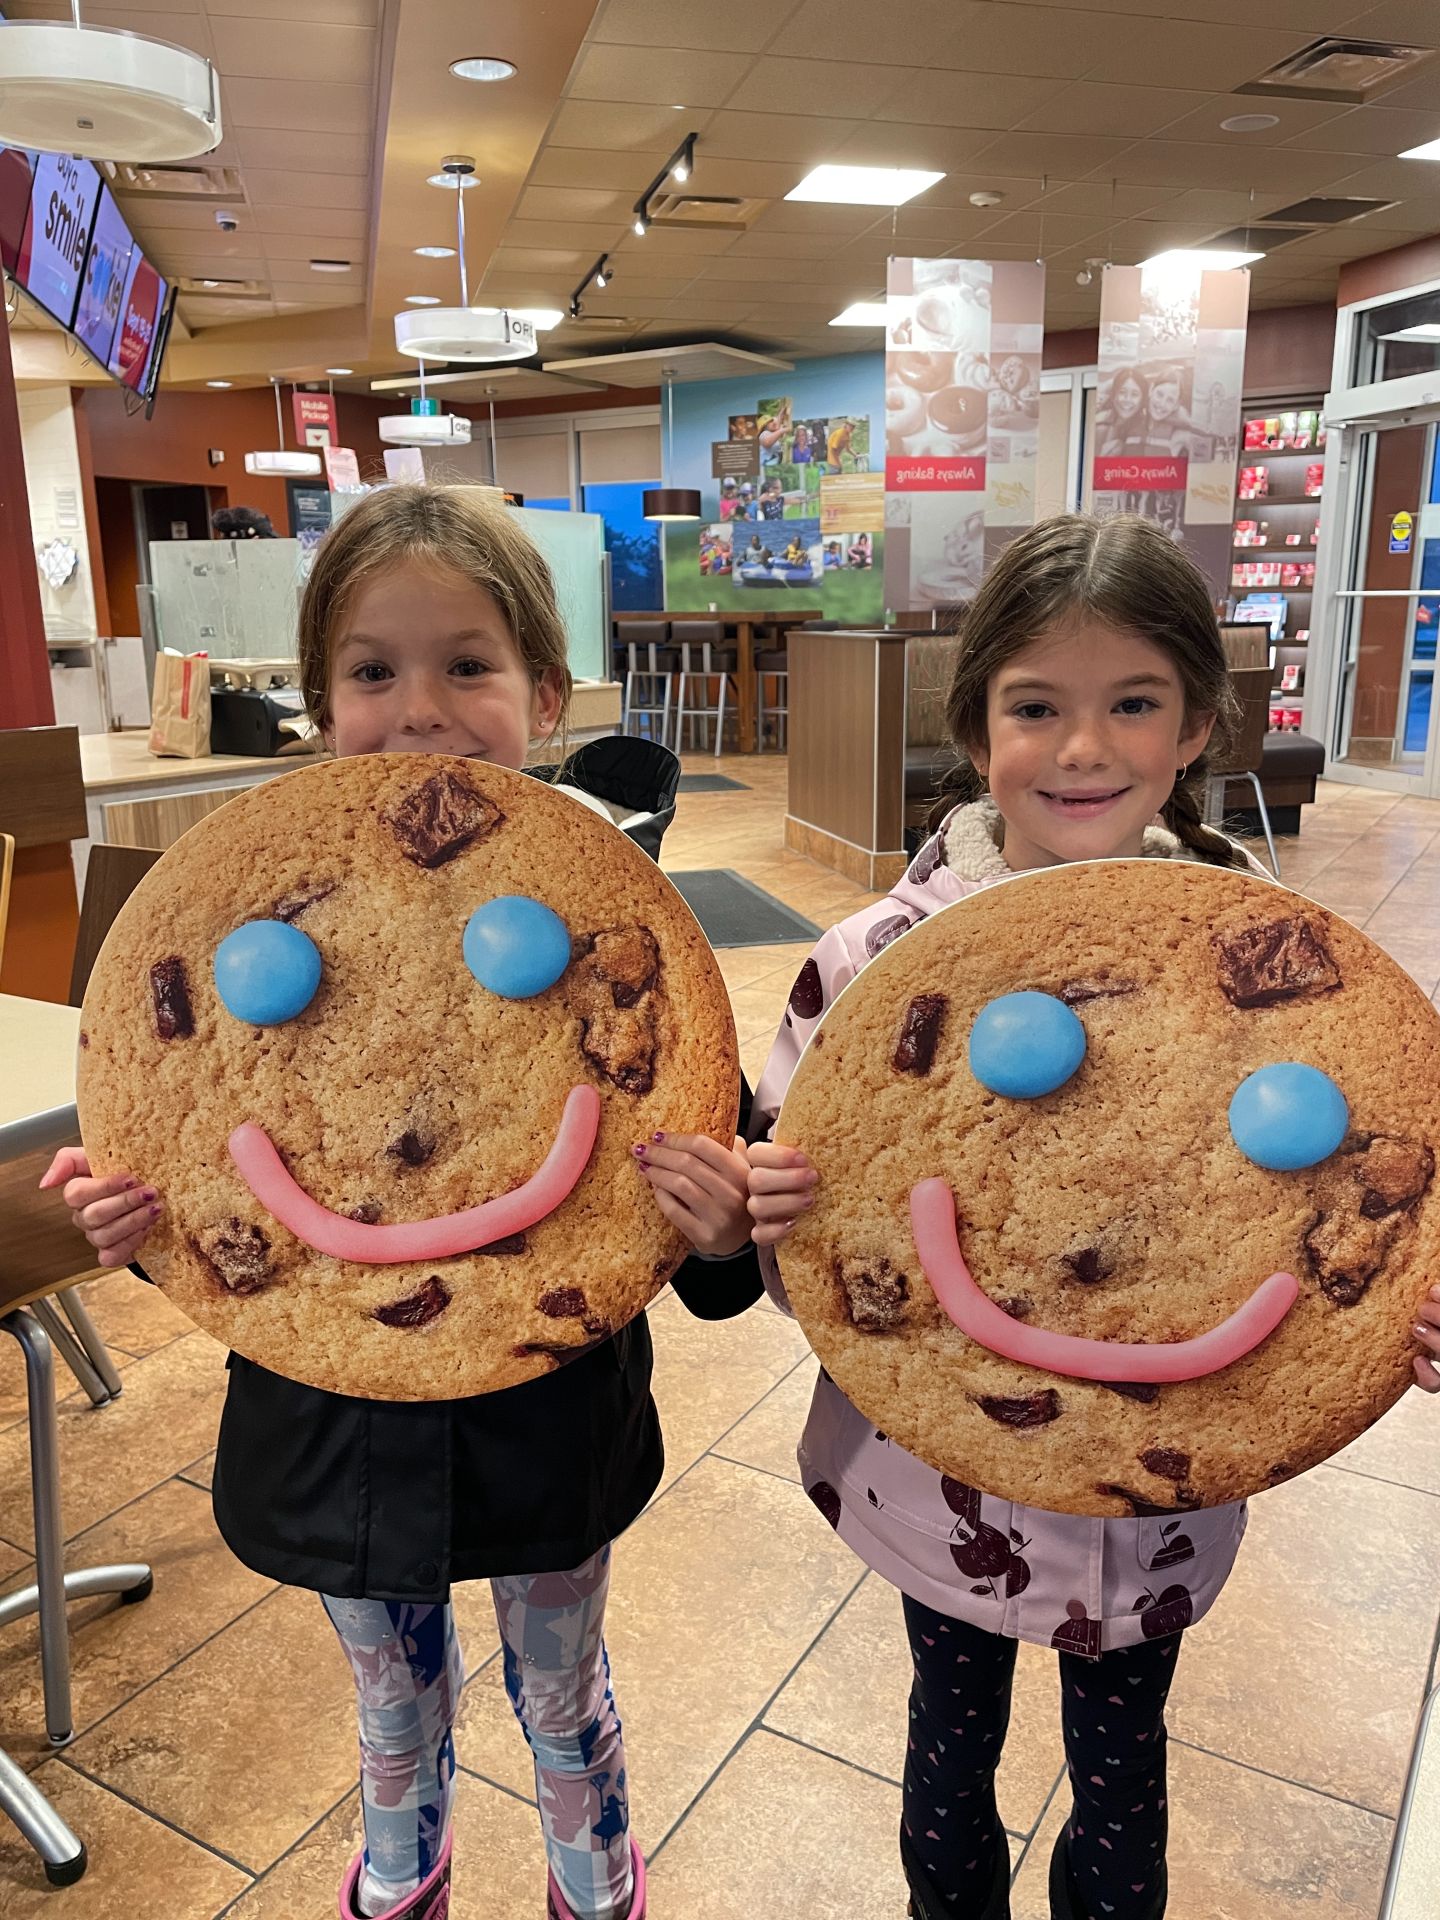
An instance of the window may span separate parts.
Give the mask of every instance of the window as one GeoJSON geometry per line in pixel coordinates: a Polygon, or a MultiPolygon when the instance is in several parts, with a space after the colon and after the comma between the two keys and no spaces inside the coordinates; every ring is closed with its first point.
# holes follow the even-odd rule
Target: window
{"type": "Polygon", "coordinates": [[[661,609],[664,601],[659,525],[644,520],[643,495],[647,488],[660,485],[658,478],[651,481],[585,485],[582,490],[583,510],[602,516],[605,546],[610,556],[612,609],[617,611],[661,609]]]}

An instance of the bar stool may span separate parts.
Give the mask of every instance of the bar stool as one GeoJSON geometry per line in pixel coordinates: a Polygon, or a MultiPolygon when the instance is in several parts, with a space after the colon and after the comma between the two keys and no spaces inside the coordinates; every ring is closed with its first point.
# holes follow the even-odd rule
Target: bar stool
{"type": "Polygon", "coordinates": [[[646,720],[645,734],[667,745],[672,704],[672,677],[680,665],[679,652],[665,644],[669,634],[669,622],[616,622],[617,639],[624,646],[626,659],[621,729],[625,733],[640,733],[639,721],[646,720]],[[653,722],[659,720],[658,734],[653,722]]]}
{"type": "Polygon", "coordinates": [[[681,751],[683,732],[687,721],[716,722],[715,757],[722,752],[726,711],[726,694],[738,665],[738,648],[724,648],[724,622],[717,621],[676,621],[671,626],[672,640],[679,644],[681,662],[675,720],[675,748],[681,751]],[[688,688],[697,681],[701,684],[701,699],[687,706],[688,688]],[[717,699],[712,702],[709,697],[711,682],[718,683],[717,699]]]}
{"type": "Polygon", "coordinates": [[[788,654],[784,646],[757,651],[754,658],[758,690],[756,752],[764,752],[766,720],[774,720],[777,751],[785,751],[788,744],[788,654]],[[767,704],[766,683],[776,686],[776,700],[767,704]]]}

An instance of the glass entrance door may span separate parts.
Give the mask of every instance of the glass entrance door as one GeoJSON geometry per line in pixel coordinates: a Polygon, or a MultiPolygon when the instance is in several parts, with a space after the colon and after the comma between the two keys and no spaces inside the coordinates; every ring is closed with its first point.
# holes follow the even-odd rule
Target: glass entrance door
{"type": "Polygon", "coordinates": [[[1412,411],[1392,425],[1355,424],[1331,435],[1330,453],[1340,479],[1330,528],[1339,558],[1330,599],[1328,651],[1333,675],[1328,706],[1330,771],[1337,778],[1429,795],[1440,791],[1440,758],[1436,737],[1440,710],[1433,699],[1440,600],[1440,463],[1434,419],[1416,419],[1412,411]]]}

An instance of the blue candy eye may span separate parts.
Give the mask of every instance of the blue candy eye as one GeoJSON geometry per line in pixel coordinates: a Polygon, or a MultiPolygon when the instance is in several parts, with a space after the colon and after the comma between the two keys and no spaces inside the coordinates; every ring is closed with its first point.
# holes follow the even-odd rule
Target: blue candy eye
{"type": "Polygon", "coordinates": [[[1018,1099],[1034,1099],[1055,1091],[1076,1073],[1086,1054],[1085,1028],[1073,1010],[1057,997],[1033,990],[999,996],[981,1010],[972,1027],[969,1042],[969,1064],[974,1077],[992,1093],[1018,1099]]]}
{"type": "Polygon", "coordinates": [[[566,925],[552,909],[531,897],[503,896],[486,902],[472,913],[464,931],[462,949],[466,965],[479,984],[505,999],[525,999],[545,991],[561,977],[570,961],[571,941],[566,925]]]}
{"type": "Polygon", "coordinates": [[[1229,1108],[1230,1131],[1237,1147],[1252,1162],[1271,1171],[1292,1171],[1314,1166],[1329,1157],[1341,1145],[1349,1126],[1348,1104],[1338,1085],[1320,1069],[1301,1063],[1276,1063],[1260,1068],[1248,1076],[1235,1092],[1229,1108]]]}
{"type": "Polygon", "coordinates": [[[247,922],[228,935],[216,949],[213,965],[215,986],[223,1004],[234,1017],[249,1024],[263,1026],[279,1025],[294,1018],[308,1006],[319,986],[322,969],[321,953],[307,934],[291,924],[271,918],[247,922]]]}

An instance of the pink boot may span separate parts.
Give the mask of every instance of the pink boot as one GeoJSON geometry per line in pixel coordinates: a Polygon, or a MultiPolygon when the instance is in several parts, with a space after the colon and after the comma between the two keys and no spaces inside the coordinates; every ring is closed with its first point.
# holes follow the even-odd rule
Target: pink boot
{"type": "MultiPolygon", "coordinates": [[[[419,1887],[385,1912],[378,1920],[446,1920],[449,1913],[452,1848],[451,1836],[447,1833],[440,1857],[435,1866],[419,1887]]],[[[363,1849],[352,1861],[343,1881],[339,1896],[339,1913],[342,1920],[362,1920],[357,1896],[364,1860],[363,1849]]]]}
{"type": "MultiPolygon", "coordinates": [[[[626,1920],[645,1920],[646,1906],[646,1875],[644,1859],[633,1839],[630,1844],[633,1870],[633,1885],[631,1905],[626,1920]]],[[[552,1873],[548,1876],[547,1903],[547,1920],[575,1920],[557,1884],[552,1873]]]]}

